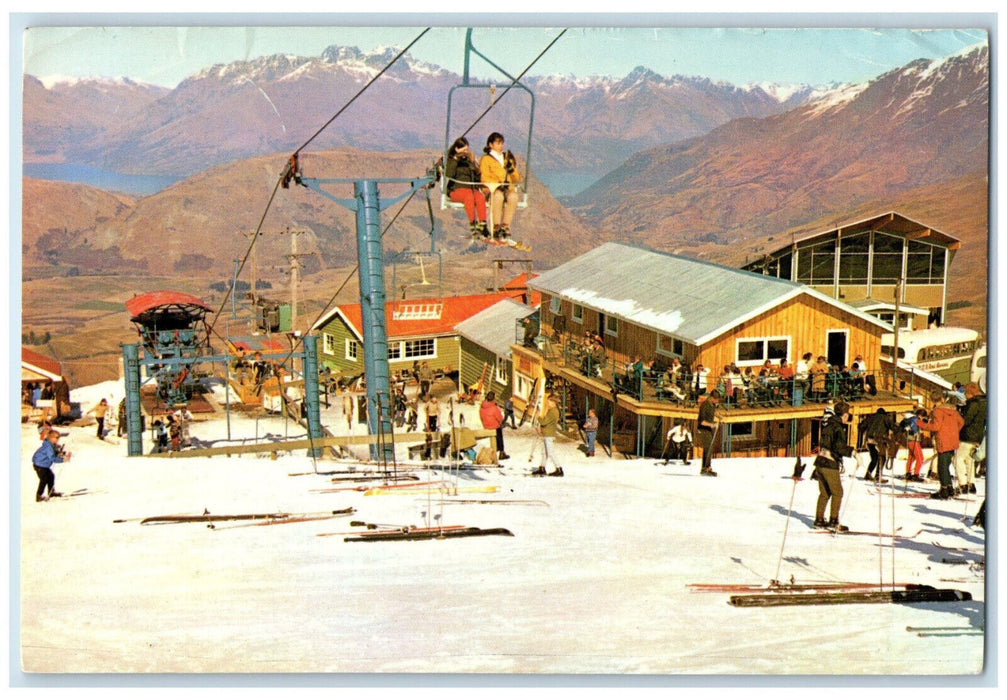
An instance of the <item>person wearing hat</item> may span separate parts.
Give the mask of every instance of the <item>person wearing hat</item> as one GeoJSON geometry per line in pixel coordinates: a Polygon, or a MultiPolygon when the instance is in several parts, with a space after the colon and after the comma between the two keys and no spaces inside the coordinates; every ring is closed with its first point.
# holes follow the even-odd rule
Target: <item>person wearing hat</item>
{"type": "Polygon", "coordinates": [[[980,391],[978,384],[974,382],[970,382],[964,386],[965,404],[963,413],[964,424],[959,433],[960,442],[954,458],[959,487],[963,493],[977,493],[974,482],[975,476],[975,461],[974,454],[977,448],[982,441],[986,431],[986,419],[987,405],[986,398],[980,391]]]}
{"type": "Polygon", "coordinates": [[[941,391],[933,391],[930,397],[934,404],[929,421],[920,420],[916,423],[921,430],[932,433],[937,459],[938,476],[940,481],[940,489],[930,496],[932,498],[942,500],[955,496],[955,491],[950,472],[950,468],[954,455],[960,444],[959,433],[964,425],[964,419],[952,405],[946,401],[941,391]]]}
{"type": "Polygon", "coordinates": [[[700,475],[711,476],[717,476],[716,472],[711,469],[714,435],[719,421],[716,416],[716,409],[720,396],[719,390],[714,389],[700,405],[698,415],[698,431],[699,441],[703,451],[700,475]]]}
{"type": "Polygon", "coordinates": [[[843,492],[841,480],[842,466],[842,458],[853,456],[854,450],[848,443],[846,417],[849,413],[849,405],[841,401],[834,405],[833,411],[824,421],[821,430],[819,455],[814,460],[815,469],[811,477],[819,482],[819,496],[817,501],[814,528],[829,528],[840,532],[849,531],[847,527],[840,525],[839,516],[843,492]],[[830,518],[825,520],[825,508],[830,505],[830,518]]]}

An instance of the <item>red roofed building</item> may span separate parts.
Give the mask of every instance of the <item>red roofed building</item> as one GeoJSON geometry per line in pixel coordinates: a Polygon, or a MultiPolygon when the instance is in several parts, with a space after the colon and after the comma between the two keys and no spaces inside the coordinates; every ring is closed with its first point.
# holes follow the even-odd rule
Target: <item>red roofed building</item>
{"type": "MultiPolygon", "coordinates": [[[[524,290],[511,290],[488,294],[421,299],[398,300],[386,302],[386,326],[390,372],[412,368],[414,362],[426,362],[435,371],[450,372],[460,367],[460,340],[455,326],[504,299],[512,298],[521,300],[524,290]]],[[[323,316],[311,329],[320,335],[319,352],[319,363],[348,376],[360,375],[364,370],[362,314],[360,304],[344,304],[334,308],[323,316]]]]}

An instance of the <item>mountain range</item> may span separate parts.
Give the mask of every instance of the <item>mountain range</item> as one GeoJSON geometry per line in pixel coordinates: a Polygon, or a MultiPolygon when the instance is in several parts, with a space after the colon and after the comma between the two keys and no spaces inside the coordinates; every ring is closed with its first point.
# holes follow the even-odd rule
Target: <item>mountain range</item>
{"type": "MultiPolygon", "coordinates": [[[[527,91],[487,83],[451,90],[464,82],[460,75],[404,55],[311,144],[318,151],[344,147],[383,151],[444,148],[448,99],[452,108],[449,140],[462,132],[494,100],[495,108],[468,136],[477,150],[491,131],[503,132],[520,158],[527,155],[528,131],[532,129],[532,172],[577,171],[603,174],[640,149],[697,136],[732,119],[745,116],[759,117],[781,112],[812,97],[820,87],[764,85],[740,87],[696,77],[665,77],[640,66],[623,78],[530,77],[524,82],[535,95],[534,114],[527,91]]],[[[268,153],[296,150],[370,79],[395,56],[392,49],[365,54],[355,47],[330,46],[318,57],[279,55],[212,66],[168,89],[127,80],[54,82],[50,88],[31,75],[24,78],[24,162],[60,160],[120,173],[187,177],[214,165],[268,153]]]]}
{"type": "MultiPolygon", "coordinates": [[[[948,299],[959,304],[957,321],[984,328],[988,230],[989,115],[989,50],[984,46],[940,61],[915,61],[865,83],[818,92],[810,88],[780,92],[764,87],[739,88],[694,78],[665,78],[641,67],[622,79],[537,78],[533,81],[536,97],[533,167],[529,207],[514,220],[518,236],[535,247],[530,256],[538,268],[555,265],[606,240],[621,240],[738,266],[796,231],[827,227],[882,211],[897,210],[962,239],[948,299]],[[593,171],[598,182],[576,197],[556,199],[534,174],[548,169],[593,171]]],[[[229,278],[233,260],[246,254],[249,232],[262,220],[264,231],[305,230],[301,250],[314,252],[305,272],[355,261],[353,213],[301,187],[271,193],[290,152],[309,138],[388,59],[334,46],[319,58],[280,56],[211,67],[169,90],[123,81],[106,85],[109,94],[86,82],[60,88],[25,77],[24,157],[85,163],[119,172],[175,174],[186,178],[154,195],[137,198],[61,183],[25,180],[23,249],[25,276],[122,271],[229,278]]],[[[386,75],[302,153],[307,177],[416,177],[436,159],[444,133],[444,97],[459,78],[436,66],[408,61],[386,75]]],[[[430,216],[422,193],[405,206],[385,244],[389,257],[430,248],[430,216]]],[[[439,210],[434,189],[432,207],[440,248],[452,255],[472,254],[460,213],[439,210]]],[[[258,253],[275,268],[284,264],[290,241],[276,235],[263,240],[258,253]]],[[[519,124],[523,112],[519,98],[502,97],[493,124],[519,124]]]]}

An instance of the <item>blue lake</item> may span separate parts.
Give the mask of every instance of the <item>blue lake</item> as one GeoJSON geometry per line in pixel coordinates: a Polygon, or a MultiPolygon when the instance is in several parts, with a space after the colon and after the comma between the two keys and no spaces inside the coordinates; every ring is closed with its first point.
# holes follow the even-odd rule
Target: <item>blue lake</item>
{"type": "Polygon", "coordinates": [[[24,176],[40,179],[79,183],[105,190],[137,195],[148,195],[153,194],[178,181],[180,178],[169,176],[127,175],[104,170],[90,166],[61,163],[24,163],[22,170],[24,176]]]}

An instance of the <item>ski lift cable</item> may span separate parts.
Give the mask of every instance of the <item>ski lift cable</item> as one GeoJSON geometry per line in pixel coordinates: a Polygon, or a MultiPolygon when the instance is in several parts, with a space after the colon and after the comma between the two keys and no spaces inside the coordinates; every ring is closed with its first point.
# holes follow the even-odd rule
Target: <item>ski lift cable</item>
{"type": "Polygon", "coordinates": [[[380,71],[376,74],[341,108],[320,128],[307,141],[294,151],[294,155],[297,155],[318,136],[379,78],[388,70],[421,38],[431,29],[428,27],[421,32],[380,71]]]}
{"type": "MultiPolygon", "coordinates": [[[[429,26],[419,34],[382,69],[376,74],[341,108],[303,144],[294,153],[290,160],[296,160],[297,155],[334,121],[379,78],[388,70],[423,36],[430,30],[429,26]]],[[[235,274],[235,278],[241,273],[261,232],[261,228],[279,188],[291,176],[289,163],[279,177],[270,196],[256,230],[235,274]]],[[[233,289],[229,289],[225,296],[210,325],[215,335],[222,340],[226,340],[216,329],[216,322],[233,293],[233,289]]]]}
{"type": "Polygon", "coordinates": [[[464,137],[482,120],[525,75],[552,47],[565,33],[568,29],[564,28],[524,69],[518,76],[511,81],[502,92],[472,123],[461,135],[464,137]]]}

